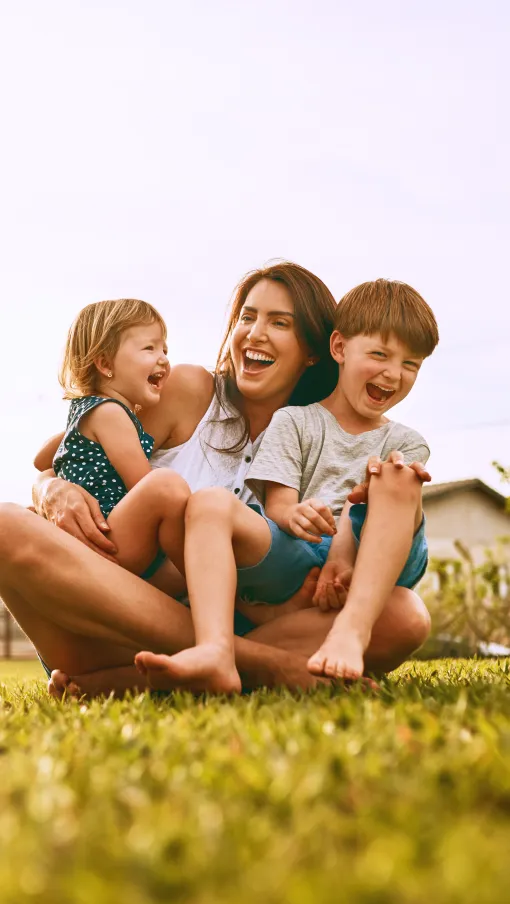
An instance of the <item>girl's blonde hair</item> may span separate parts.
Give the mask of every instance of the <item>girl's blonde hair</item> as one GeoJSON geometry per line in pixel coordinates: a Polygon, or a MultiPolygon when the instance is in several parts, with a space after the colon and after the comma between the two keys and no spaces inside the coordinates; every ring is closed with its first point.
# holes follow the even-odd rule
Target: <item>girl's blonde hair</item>
{"type": "Polygon", "coordinates": [[[59,375],[59,381],[64,390],[64,399],[71,399],[93,394],[98,388],[100,374],[94,362],[103,356],[112,360],[118,350],[122,333],[134,326],[156,323],[160,325],[164,339],[166,339],[166,326],[160,314],[149,303],[135,299],[120,299],[96,302],[88,305],[80,311],[69,331],[62,364],[59,375]]]}

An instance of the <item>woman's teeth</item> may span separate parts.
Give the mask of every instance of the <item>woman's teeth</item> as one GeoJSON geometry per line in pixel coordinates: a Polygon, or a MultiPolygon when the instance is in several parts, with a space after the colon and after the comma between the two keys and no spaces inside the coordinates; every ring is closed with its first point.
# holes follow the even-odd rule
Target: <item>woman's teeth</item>
{"type": "Polygon", "coordinates": [[[257,361],[270,364],[274,363],[275,359],[268,355],[264,353],[260,352],[255,352],[247,349],[244,353],[246,357],[250,360],[257,361]]]}
{"type": "Polygon", "coordinates": [[[249,373],[256,374],[269,367],[274,364],[275,359],[266,353],[250,350],[245,350],[243,353],[243,360],[244,372],[249,373]]]}

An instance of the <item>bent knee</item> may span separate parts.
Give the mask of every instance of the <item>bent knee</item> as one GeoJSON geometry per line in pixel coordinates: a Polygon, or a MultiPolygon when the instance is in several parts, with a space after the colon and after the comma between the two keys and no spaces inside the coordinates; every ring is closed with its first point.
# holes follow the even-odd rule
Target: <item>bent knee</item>
{"type": "Polygon", "coordinates": [[[12,503],[0,503],[0,559],[4,565],[10,561],[19,560],[21,556],[25,554],[29,546],[31,534],[30,527],[39,523],[38,516],[22,507],[12,503]]]}
{"type": "Polygon", "coordinates": [[[186,521],[196,518],[202,518],[208,515],[216,515],[227,512],[232,508],[235,498],[229,491],[221,487],[212,487],[199,490],[192,494],[189,499],[186,510],[186,521]]]}
{"type": "Polygon", "coordinates": [[[162,494],[171,496],[173,501],[176,502],[181,499],[186,501],[191,493],[190,489],[187,483],[177,472],[170,470],[156,469],[143,478],[143,483],[144,489],[158,496],[162,494]]]}
{"type": "Polygon", "coordinates": [[[394,592],[398,593],[401,597],[402,611],[402,617],[400,621],[400,642],[404,654],[408,656],[424,644],[430,634],[431,626],[431,617],[421,598],[412,590],[404,588],[396,588],[394,592]]]}

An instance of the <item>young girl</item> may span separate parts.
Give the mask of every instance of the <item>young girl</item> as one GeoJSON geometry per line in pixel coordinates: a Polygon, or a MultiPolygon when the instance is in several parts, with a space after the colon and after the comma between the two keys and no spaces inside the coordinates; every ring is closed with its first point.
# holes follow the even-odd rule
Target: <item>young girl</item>
{"type": "MultiPolygon", "coordinates": [[[[69,332],[60,377],[66,398],[71,400],[66,432],[54,458],[54,470],[58,476],[81,486],[97,499],[118,551],[116,561],[131,572],[142,575],[150,568],[151,574],[164,560],[163,552],[183,575],[184,513],[190,490],[187,483],[174,471],[151,471],[149,461],[154,445],[153,437],[145,432],[135,412],[158,405],[162,388],[169,374],[165,323],[155,309],[145,302],[133,299],[121,299],[90,304],[79,313],[69,332]]],[[[171,592],[177,589],[169,567],[168,578],[171,592]]]]}

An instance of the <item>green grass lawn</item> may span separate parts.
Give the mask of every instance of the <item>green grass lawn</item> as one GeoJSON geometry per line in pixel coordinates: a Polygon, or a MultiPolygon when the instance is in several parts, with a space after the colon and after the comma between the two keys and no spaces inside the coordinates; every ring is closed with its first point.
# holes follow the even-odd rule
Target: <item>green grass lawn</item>
{"type": "Polygon", "coordinates": [[[145,695],[121,701],[58,704],[47,699],[34,671],[0,671],[0,899],[3,904],[134,904],[178,902],[237,904],[397,904],[420,901],[429,904],[498,904],[510,898],[510,661],[492,662],[450,661],[408,664],[386,681],[378,698],[355,691],[347,694],[325,688],[303,696],[263,691],[234,701],[193,699],[184,694],[157,700],[145,695]]]}

